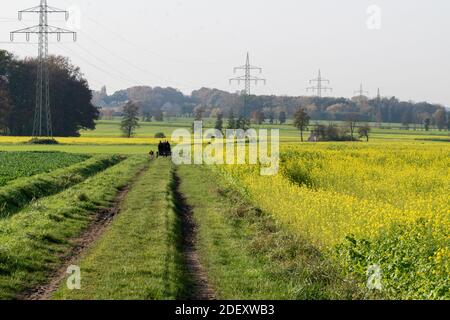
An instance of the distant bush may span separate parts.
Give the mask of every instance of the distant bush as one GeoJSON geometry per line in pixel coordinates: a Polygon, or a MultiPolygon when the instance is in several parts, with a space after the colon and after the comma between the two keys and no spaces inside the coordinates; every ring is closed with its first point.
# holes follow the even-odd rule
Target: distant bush
{"type": "Polygon", "coordinates": [[[159,132],[155,134],[155,138],[166,138],[165,134],[161,132],[159,132]]]}
{"type": "Polygon", "coordinates": [[[348,133],[345,128],[340,128],[332,124],[327,126],[323,125],[318,125],[311,133],[310,141],[316,140],[317,141],[359,141],[359,140],[351,137],[348,133]]]}
{"type": "Polygon", "coordinates": [[[32,144],[48,145],[52,145],[59,144],[55,139],[45,139],[33,138],[27,143],[32,144]]]}

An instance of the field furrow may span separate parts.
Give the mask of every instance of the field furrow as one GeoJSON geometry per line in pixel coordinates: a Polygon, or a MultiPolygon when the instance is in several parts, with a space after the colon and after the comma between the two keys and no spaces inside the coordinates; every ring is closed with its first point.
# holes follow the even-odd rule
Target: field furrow
{"type": "Polygon", "coordinates": [[[76,164],[67,168],[60,169],[44,174],[37,175],[30,177],[17,179],[0,188],[0,218],[9,217],[31,202],[46,196],[52,195],[60,192],[83,181],[89,177],[98,173],[122,161],[122,157],[111,155],[96,156],[84,162],[76,164]]]}
{"type": "Polygon", "coordinates": [[[90,224],[100,210],[111,206],[119,191],[127,186],[136,174],[147,164],[148,160],[141,156],[134,156],[56,195],[46,197],[32,203],[8,219],[0,220],[0,299],[9,299],[16,298],[21,294],[45,282],[52,272],[58,269],[77,243],[71,240],[78,237],[90,224]]]}

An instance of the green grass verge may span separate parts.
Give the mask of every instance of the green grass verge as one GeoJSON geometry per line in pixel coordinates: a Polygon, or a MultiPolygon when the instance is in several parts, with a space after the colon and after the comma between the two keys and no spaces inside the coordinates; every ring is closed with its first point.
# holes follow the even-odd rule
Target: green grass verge
{"type": "Polygon", "coordinates": [[[69,254],[73,245],[70,240],[80,235],[85,228],[89,225],[98,210],[110,206],[120,189],[125,187],[140,169],[144,167],[148,161],[144,156],[136,156],[128,159],[110,168],[59,194],[44,198],[32,203],[16,214],[8,219],[0,220],[0,299],[13,299],[26,290],[45,282],[50,272],[58,268],[65,256],[69,254]]]}
{"type": "Polygon", "coordinates": [[[96,156],[81,163],[76,164],[70,167],[53,171],[49,173],[37,175],[32,177],[16,179],[5,186],[0,188],[0,218],[4,218],[9,216],[18,211],[31,201],[47,196],[55,194],[83,181],[87,178],[123,160],[121,157],[110,155],[104,155],[100,156],[96,156]]]}
{"type": "Polygon", "coordinates": [[[184,269],[179,247],[180,239],[180,229],[174,207],[174,200],[172,196],[172,163],[166,159],[158,159],[151,164],[149,169],[134,185],[127,196],[120,213],[113,221],[99,241],[89,250],[79,263],[81,270],[81,290],[72,290],[66,289],[65,282],[61,284],[60,290],[54,294],[54,299],[133,299],[144,300],[176,299],[184,296],[184,292],[187,288],[184,269]]]}
{"type": "Polygon", "coordinates": [[[273,219],[244,200],[241,195],[219,183],[221,179],[205,167],[195,166],[184,166],[179,168],[178,173],[181,179],[181,191],[194,211],[194,216],[199,226],[198,237],[198,248],[203,265],[218,298],[224,299],[349,299],[357,296],[356,286],[341,279],[337,271],[328,260],[309,244],[295,237],[276,225],[273,219]]]}

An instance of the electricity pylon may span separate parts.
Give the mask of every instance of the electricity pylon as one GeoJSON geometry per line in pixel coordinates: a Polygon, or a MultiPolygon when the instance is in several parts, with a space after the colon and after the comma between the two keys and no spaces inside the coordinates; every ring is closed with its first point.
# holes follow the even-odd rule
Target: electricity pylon
{"type": "Polygon", "coordinates": [[[235,67],[234,70],[234,74],[238,70],[244,70],[244,74],[245,75],[230,79],[230,85],[233,81],[237,81],[239,86],[242,80],[245,84],[245,89],[244,94],[248,96],[249,95],[251,94],[251,82],[255,81],[255,85],[257,85],[257,83],[261,81],[265,83],[266,85],[266,79],[261,78],[253,76],[252,77],[251,71],[254,70],[258,70],[260,74],[261,72],[262,74],[262,68],[250,65],[250,62],[249,53],[247,53],[246,61],[245,65],[239,67],[235,67]]]}
{"type": "Polygon", "coordinates": [[[247,53],[246,61],[245,65],[238,67],[234,67],[234,74],[238,70],[244,70],[244,75],[230,79],[230,85],[233,81],[237,81],[239,86],[242,80],[245,84],[244,97],[244,104],[243,109],[240,116],[246,118],[246,113],[248,101],[248,98],[251,93],[251,84],[254,80],[256,86],[261,80],[266,85],[266,79],[260,78],[252,75],[252,70],[258,70],[262,74],[262,68],[250,65],[249,53],[247,53]]]}
{"type": "Polygon", "coordinates": [[[364,97],[364,96],[369,94],[369,92],[368,91],[364,91],[362,82],[360,85],[360,89],[354,92],[354,94],[357,94],[357,97],[361,98],[364,97]]]}
{"type": "Polygon", "coordinates": [[[12,41],[14,41],[14,35],[19,34],[25,34],[27,41],[30,41],[30,35],[34,34],[38,35],[38,62],[37,71],[36,94],[36,100],[33,127],[33,138],[42,137],[53,137],[52,120],[51,116],[49,86],[48,44],[49,35],[53,34],[57,34],[57,40],[59,43],[62,34],[71,34],[73,37],[73,41],[76,41],[76,33],[71,31],[48,25],[48,14],[57,13],[61,13],[65,14],[66,22],[69,18],[69,14],[67,11],[52,7],[47,5],[47,0],[41,0],[39,6],[19,11],[18,14],[18,19],[21,20],[24,13],[33,13],[39,15],[39,25],[11,32],[10,36],[12,41]]]}
{"type": "Polygon", "coordinates": [[[330,84],[330,81],[326,79],[322,78],[321,71],[319,68],[318,77],[315,79],[310,80],[310,84],[316,83],[316,85],[311,87],[307,88],[307,92],[310,91],[317,92],[317,95],[320,99],[322,96],[322,92],[332,91],[333,90],[331,87],[327,87],[323,85],[324,83],[329,84],[330,84]]]}

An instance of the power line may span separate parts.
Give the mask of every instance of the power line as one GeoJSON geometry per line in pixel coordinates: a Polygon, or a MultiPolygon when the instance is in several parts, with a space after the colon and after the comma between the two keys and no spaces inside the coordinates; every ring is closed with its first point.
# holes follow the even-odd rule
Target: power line
{"type": "Polygon", "coordinates": [[[216,61],[207,61],[203,59],[199,60],[190,60],[174,58],[168,56],[146,48],[135,43],[130,41],[128,38],[110,28],[110,27],[106,26],[95,19],[88,16],[90,15],[85,15],[91,22],[104,29],[118,38],[139,50],[144,51],[149,54],[167,61],[170,60],[173,62],[185,64],[187,63],[190,64],[194,63],[199,64],[221,64],[224,62],[216,61]]]}
{"type": "MultiPolygon", "coordinates": [[[[111,55],[122,61],[136,70],[147,76],[150,75],[156,79],[167,82],[167,83],[171,83],[181,89],[186,88],[196,88],[200,86],[190,83],[183,83],[158,75],[151,71],[146,68],[139,67],[135,64],[127,59],[111,50],[100,43],[91,36],[85,32],[81,31],[84,37],[97,46],[105,51],[111,55]]],[[[217,83],[210,83],[206,85],[212,85],[217,83]]]]}
{"type": "MultiPolygon", "coordinates": [[[[136,70],[147,76],[150,75],[158,80],[167,82],[172,83],[176,86],[180,88],[191,88],[193,89],[198,87],[198,85],[192,84],[183,83],[164,77],[160,76],[149,70],[144,68],[140,67],[126,59],[122,56],[112,51],[103,45],[96,39],[92,38],[89,34],[81,30],[79,31],[83,34],[84,38],[90,39],[90,41],[107,52],[111,55],[119,59],[136,70]]],[[[146,51],[148,53],[162,57],[164,56],[155,53],[150,51],[145,48],[136,45],[123,36],[117,33],[110,28],[92,19],[87,16],[92,22],[108,31],[113,34],[117,37],[142,51],[146,51]]],[[[125,82],[128,82],[135,84],[135,81],[131,82],[128,77],[121,72],[115,69],[117,73],[121,74],[123,78],[124,77],[129,79],[125,82]]],[[[99,68],[90,63],[83,59],[87,63],[94,67],[99,68]]],[[[218,83],[216,82],[214,83],[210,83],[207,85],[214,85],[218,83]]],[[[92,52],[87,53],[92,56],[92,52]]],[[[104,63],[104,59],[100,59],[103,63],[104,63]]],[[[81,45],[80,48],[85,50],[81,45]]],[[[105,73],[105,69],[101,72],[105,73]]]]}
{"type": "Polygon", "coordinates": [[[22,50],[29,54],[30,57],[33,57],[34,55],[34,54],[30,49],[29,51],[27,47],[26,49],[26,44],[21,43],[20,45],[22,48],[22,50]]]}
{"type": "MultiPolygon", "coordinates": [[[[9,44],[15,46],[13,45],[19,44],[36,45],[40,44],[38,43],[40,42],[22,41],[23,42],[17,41],[12,42],[10,41],[0,41],[0,44],[9,44]]],[[[62,44],[73,43],[72,41],[70,42],[61,41],[53,42],[49,41],[48,44],[62,44]]]]}
{"type": "Polygon", "coordinates": [[[132,77],[131,78],[126,74],[117,69],[113,66],[106,62],[105,59],[103,59],[97,56],[87,49],[82,46],[81,46],[78,42],[76,46],[95,59],[101,63],[103,63],[107,68],[112,70],[121,76],[129,80],[131,80],[131,82],[142,85],[144,85],[143,83],[139,81],[132,77]]]}
{"type": "MultiPolygon", "coordinates": [[[[194,63],[201,64],[217,64],[222,62],[214,61],[214,62],[202,60],[198,61],[171,58],[166,55],[150,50],[131,41],[126,37],[107,26],[101,23],[96,19],[91,18],[88,14],[83,15],[93,23],[109,32],[109,33],[122,40],[122,43],[126,43],[131,46],[137,49],[146,53],[162,59],[165,59],[166,61],[170,60],[177,63],[190,64],[194,63]]],[[[191,88],[195,89],[201,86],[213,86],[219,84],[218,82],[213,82],[199,85],[190,83],[184,83],[160,76],[152,72],[147,69],[144,69],[133,64],[131,64],[132,67],[147,75],[149,74],[158,79],[167,82],[172,83],[181,89],[191,88]]],[[[129,65],[131,63],[127,60],[124,60],[122,56],[118,56],[118,55],[112,52],[107,48],[94,39],[88,34],[80,30],[86,38],[90,38],[94,43],[108,52],[117,57],[129,65]]]]}
{"type": "MultiPolygon", "coordinates": [[[[124,84],[129,85],[135,85],[139,82],[131,78],[126,75],[105,62],[104,59],[98,57],[94,55],[94,54],[77,43],[76,43],[78,47],[105,65],[109,65],[107,66],[122,76],[118,76],[103,68],[99,66],[92,63],[81,55],[77,54],[74,50],[70,51],[63,47],[58,45],[65,42],[59,41],[54,43],[68,55],[74,55],[89,65],[103,73],[108,75],[119,80],[124,84]]],[[[31,44],[31,42],[25,42],[22,44],[31,44]]],[[[99,42],[93,40],[94,44],[99,42]]],[[[98,85],[101,82],[96,81],[98,85]]],[[[85,34],[88,36],[90,35],[85,34]]]]}
{"type": "Polygon", "coordinates": [[[150,75],[157,79],[161,81],[171,82],[177,85],[179,85],[183,86],[183,84],[166,78],[158,75],[148,70],[138,66],[126,59],[120,55],[112,51],[94,39],[88,34],[82,31],[83,35],[84,35],[99,47],[101,48],[118,59],[122,61],[133,68],[147,75],[150,75]]]}
{"type": "Polygon", "coordinates": [[[88,34],[82,31],[81,31],[83,34],[95,44],[110,54],[114,56],[130,66],[141,72],[150,74],[151,75],[159,80],[167,81],[168,80],[155,74],[147,70],[142,69],[142,68],[137,66],[133,63],[116,53],[106,47],[93,38],[88,34]]]}
{"type": "Polygon", "coordinates": [[[87,59],[80,55],[74,51],[70,51],[66,48],[65,48],[61,46],[59,48],[64,51],[68,56],[73,55],[80,59],[90,66],[107,75],[120,81],[126,86],[132,85],[136,85],[136,84],[133,79],[131,82],[130,80],[121,77],[116,74],[114,74],[108,70],[105,69],[93,63],[87,59]]]}
{"type": "Polygon", "coordinates": [[[313,91],[313,93],[316,92],[318,97],[321,98],[322,96],[322,92],[332,91],[333,90],[331,87],[327,87],[322,84],[326,83],[324,84],[330,84],[330,81],[326,79],[323,78],[321,74],[321,70],[319,69],[318,73],[318,77],[315,79],[310,80],[310,84],[316,83],[317,84],[313,86],[308,88],[307,87],[307,91],[313,91]]]}
{"type": "Polygon", "coordinates": [[[56,13],[65,14],[65,19],[68,20],[69,14],[67,11],[52,7],[47,5],[47,0],[41,0],[40,5],[27,9],[19,11],[18,16],[19,20],[23,20],[21,15],[31,13],[39,15],[39,25],[18,30],[11,32],[11,42],[16,34],[24,34],[28,42],[30,39],[30,35],[34,34],[38,35],[38,64],[36,90],[36,99],[35,112],[33,126],[33,137],[53,137],[53,132],[51,115],[49,87],[49,74],[48,55],[49,35],[55,34],[60,42],[62,34],[71,34],[76,42],[76,33],[71,31],[48,25],[48,14],[56,13]]]}
{"type": "Polygon", "coordinates": [[[20,42],[14,41],[16,42],[6,41],[0,41],[0,44],[9,44],[13,45],[20,44],[40,44],[37,42],[27,42],[29,41],[20,42]]]}

